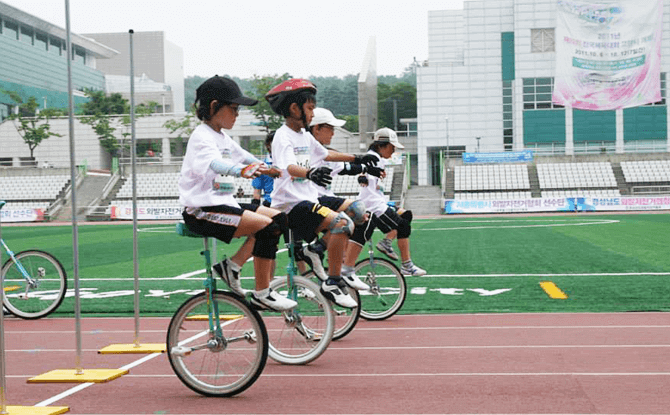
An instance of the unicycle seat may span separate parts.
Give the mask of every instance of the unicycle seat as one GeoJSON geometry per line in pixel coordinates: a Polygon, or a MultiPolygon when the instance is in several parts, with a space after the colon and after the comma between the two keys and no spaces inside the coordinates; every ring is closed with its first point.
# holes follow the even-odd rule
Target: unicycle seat
{"type": "Polygon", "coordinates": [[[205,236],[195,232],[191,231],[188,227],[183,221],[179,221],[176,225],[176,233],[181,236],[197,238],[204,238],[205,236]]]}

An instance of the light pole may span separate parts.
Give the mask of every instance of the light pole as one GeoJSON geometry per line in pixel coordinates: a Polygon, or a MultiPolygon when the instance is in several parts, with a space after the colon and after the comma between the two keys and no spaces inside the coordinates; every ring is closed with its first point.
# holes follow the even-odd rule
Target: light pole
{"type": "Polygon", "coordinates": [[[445,116],[446,139],[446,162],[447,172],[451,171],[450,170],[450,166],[449,161],[450,157],[449,138],[449,132],[448,128],[449,122],[449,118],[445,116]]]}
{"type": "Polygon", "coordinates": [[[477,153],[481,152],[480,151],[480,141],[481,137],[477,136],[479,137],[476,137],[477,143],[477,153]]]}

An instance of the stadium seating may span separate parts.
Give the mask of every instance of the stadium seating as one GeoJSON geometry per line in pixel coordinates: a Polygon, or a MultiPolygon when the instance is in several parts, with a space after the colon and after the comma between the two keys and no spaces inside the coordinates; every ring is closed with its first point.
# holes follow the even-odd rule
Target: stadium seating
{"type": "Polygon", "coordinates": [[[627,183],[647,183],[670,182],[670,160],[649,160],[645,161],[627,161],[621,162],[622,170],[627,183]]]}
{"type": "Polygon", "coordinates": [[[542,191],[558,189],[617,188],[617,183],[610,163],[606,162],[593,162],[591,163],[555,163],[537,164],[537,168],[539,184],[542,191]]]}
{"type": "Polygon", "coordinates": [[[46,210],[57,198],[59,194],[65,187],[69,183],[70,175],[25,175],[23,176],[0,176],[0,198],[7,201],[7,207],[14,209],[39,209],[46,210]]]}

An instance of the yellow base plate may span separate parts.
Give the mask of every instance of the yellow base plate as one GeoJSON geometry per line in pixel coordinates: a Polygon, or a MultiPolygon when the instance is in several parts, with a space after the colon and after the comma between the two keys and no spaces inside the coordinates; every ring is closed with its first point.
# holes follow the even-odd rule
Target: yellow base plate
{"type": "Polygon", "coordinates": [[[103,348],[98,351],[99,354],[141,354],[162,353],[166,353],[166,343],[155,343],[153,344],[141,344],[137,345],[133,344],[115,344],[107,346],[103,348]]]}
{"type": "Polygon", "coordinates": [[[59,370],[54,370],[32,378],[28,379],[27,383],[102,383],[110,381],[129,373],[129,370],[113,369],[84,369],[81,374],[77,374],[75,369],[63,369],[59,370]]]}
{"type": "MultiPolygon", "coordinates": [[[[205,321],[209,319],[209,315],[191,315],[193,316],[189,316],[185,319],[188,321],[205,321]]],[[[243,315],[221,315],[220,314],[219,319],[223,321],[228,321],[235,320],[243,318],[243,315]]]]}
{"type": "Polygon", "coordinates": [[[567,299],[568,297],[564,292],[551,281],[540,282],[540,285],[550,298],[555,299],[567,299]]]}
{"type": "Polygon", "coordinates": [[[6,408],[8,415],[56,415],[63,414],[69,411],[69,407],[45,407],[23,406],[11,406],[7,405],[6,408]]]}
{"type": "Polygon", "coordinates": [[[10,292],[18,290],[22,288],[21,286],[8,286],[3,288],[4,292],[10,292]]]}

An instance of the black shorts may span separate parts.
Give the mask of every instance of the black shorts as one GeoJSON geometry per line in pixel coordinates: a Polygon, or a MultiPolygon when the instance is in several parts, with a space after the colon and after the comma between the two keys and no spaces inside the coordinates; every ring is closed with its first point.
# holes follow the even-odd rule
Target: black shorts
{"type": "Polygon", "coordinates": [[[329,214],[333,212],[329,207],[307,201],[303,201],[296,205],[288,214],[288,219],[289,227],[293,232],[293,238],[295,241],[302,240],[309,242],[316,238],[317,234],[317,230],[321,225],[323,221],[329,214]]]}
{"type": "Polygon", "coordinates": [[[357,225],[351,238],[351,240],[362,246],[370,239],[375,228],[377,228],[385,234],[393,230],[398,229],[398,225],[402,219],[393,208],[389,207],[380,217],[371,213],[369,221],[361,225],[357,225]]]}
{"type": "Polygon", "coordinates": [[[226,243],[230,243],[233,238],[241,220],[242,215],[245,210],[256,211],[258,207],[250,204],[240,204],[240,208],[232,206],[226,205],[213,206],[197,208],[185,208],[182,214],[185,223],[190,230],[204,236],[210,237],[214,237],[226,243]]]}
{"type": "Polygon", "coordinates": [[[322,196],[318,198],[320,204],[327,207],[336,212],[338,212],[340,208],[347,199],[333,196],[322,196]]]}

